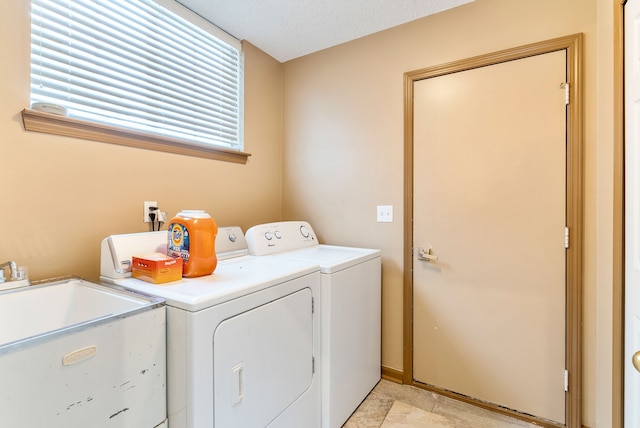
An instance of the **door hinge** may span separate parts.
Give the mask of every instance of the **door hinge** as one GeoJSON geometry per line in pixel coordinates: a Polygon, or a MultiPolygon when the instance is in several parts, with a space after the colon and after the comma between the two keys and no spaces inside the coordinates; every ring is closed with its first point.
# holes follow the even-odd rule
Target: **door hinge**
{"type": "Polygon", "coordinates": [[[311,302],[311,309],[313,315],[315,312],[315,299],[316,298],[312,297],[311,302]]]}
{"type": "Polygon", "coordinates": [[[565,392],[568,392],[569,388],[569,374],[568,370],[565,369],[564,374],[564,388],[565,392]]]}
{"type": "Polygon", "coordinates": [[[562,90],[563,87],[565,91],[565,105],[568,105],[570,102],[570,85],[568,82],[564,82],[559,85],[559,86],[562,90]]]}
{"type": "Polygon", "coordinates": [[[315,372],[315,357],[312,357],[312,374],[316,373],[315,372]]]}
{"type": "Polygon", "coordinates": [[[567,227],[565,227],[564,240],[565,249],[568,249],[569,247],[569,228],[567,227]]]}

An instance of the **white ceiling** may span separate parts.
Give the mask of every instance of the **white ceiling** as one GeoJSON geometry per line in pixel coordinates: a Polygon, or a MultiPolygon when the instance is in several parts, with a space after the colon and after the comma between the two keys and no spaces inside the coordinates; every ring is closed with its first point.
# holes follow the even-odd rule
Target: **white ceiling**
{"type": "Polygon", "coordinates": [[[280,0],[177,0],[182,4],[238,39],[246,40],[278,60],[283,62],[408,22],[473,1],[469,0],[280,0]]]}

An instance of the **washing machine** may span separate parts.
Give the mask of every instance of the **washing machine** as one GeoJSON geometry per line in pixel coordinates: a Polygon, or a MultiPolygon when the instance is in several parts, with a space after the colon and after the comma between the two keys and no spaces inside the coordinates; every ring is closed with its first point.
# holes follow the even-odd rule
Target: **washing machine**
{"type": "Polygon", "coordinates": [[[322,427],[327,428],[339,428],[348,418],[378,382],[381,376],[381,254],[380,250],[320,244],[312,227],[305,221],[293,221],[257,225],[246,231],[246,238],[250,255],[269,256],[273,260],[292,260],[316,263],[320,266],[322,290],[321,320],[322,340],[322,427]]]}
{"type": "Polygon", "coordinates": [[[239,227],[220,227],[216,241],[217,267],[211,275],[156,285],[131,277],[131,256],[159,252],[166,253],[167,232],[154,232],[109,236],[101,242],[101,282],[165,299],[167,307],[167,368],[168,418],[170,428],[203,428],[321,427],[320,273],[318,265],[310,262],[270,259],[248,256],[246,241],[239,227]]]}

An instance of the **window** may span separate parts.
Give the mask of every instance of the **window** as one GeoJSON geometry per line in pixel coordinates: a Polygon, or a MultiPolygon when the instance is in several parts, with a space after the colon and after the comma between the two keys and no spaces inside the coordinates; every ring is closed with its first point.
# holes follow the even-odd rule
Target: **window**
{"type": "Polygon", "coordinates": [[[170,10],[151,0],[32,0],[31,57],[31,101],[33,109],[23,114],[26,129],[31,116],[42,117],[90,130],[84,137],[96,140],[94,133],[118,134],[116,140],[122,140],[122,129],[128,137],[145,141],[128,145],[164,150],[169,147],[199,152],[229,153],[243,151],[243,58],[240,42],[171,1],[166,3],[170,10]],[[40,107],[35,103],[61,105],[68,110],[68,118],[39,114],[40,107]],[[158,143],[159,147],[150,147],[149,142],[158,143]]]}

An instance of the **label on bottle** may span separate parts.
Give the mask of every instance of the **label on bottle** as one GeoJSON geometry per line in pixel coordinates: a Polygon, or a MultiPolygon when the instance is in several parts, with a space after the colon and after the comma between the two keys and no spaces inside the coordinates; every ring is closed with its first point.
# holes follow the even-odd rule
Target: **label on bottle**
{"type": "Polygon", "coordinates": [[[190,250],[190,243],[188,230],[184,225],[177,223],[172,223],[169,227],[169,236],[167,254],[172,257],[181,257],[185,262],[189,262],[190,250]]]}

